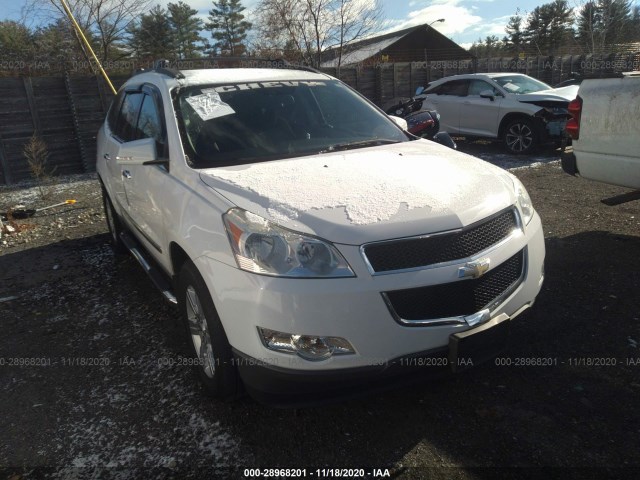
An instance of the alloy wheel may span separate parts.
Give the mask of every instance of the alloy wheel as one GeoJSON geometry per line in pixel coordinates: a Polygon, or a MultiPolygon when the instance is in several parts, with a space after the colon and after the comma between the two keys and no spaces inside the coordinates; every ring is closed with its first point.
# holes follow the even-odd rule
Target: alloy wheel
{"type": "Polygon", "coordinates": [[[534,133],[530,126],[524,123],[513,123],[508,129],[505,139],[506,144],[509,149],[514,152],[523,152],[531,148],[534,141],[534,133]]]}
{"type": "Polygon", "coordinates": [[[186,290],[186,307],[189,330],[195,351],[198,357],[199,363],[207,377],[213,378],[215,374],[215,358],[209,329],[206,318],[203,311],[201,302],[197,293],[194,287],[189,285],[186,290]]]}

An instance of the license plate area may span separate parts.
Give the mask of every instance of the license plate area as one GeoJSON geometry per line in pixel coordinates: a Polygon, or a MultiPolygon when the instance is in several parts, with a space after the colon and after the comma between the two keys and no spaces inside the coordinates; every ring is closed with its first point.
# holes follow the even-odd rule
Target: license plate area
{"type": "Polygon", "coordinates": [[[502,314],[475,328],[462,332],[450,335],[449,340],[449,363],[451,370],[455,373],[460,372],[491,359],[503,350],[506,346],[509,334],[510,324],[509,318],[506,314],[502,314]]]}

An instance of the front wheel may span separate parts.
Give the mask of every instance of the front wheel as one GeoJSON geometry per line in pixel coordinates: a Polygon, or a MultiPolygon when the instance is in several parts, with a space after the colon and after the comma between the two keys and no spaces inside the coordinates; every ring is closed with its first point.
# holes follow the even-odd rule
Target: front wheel
{"type": "Polygon", "coordinates": [[[511,121],[506,126],[504,132],[504,142],[506,147],[511,153],[518,154],[524,154],[531,153],[538,143],[538,137],[536,128],[534,124],[531,120],[524,118],[519,118],[511,121]]]}
{"type": "Polygon", "coordinates": [[[179,307],[193,356],[193,365],[207,394],[216,398],[227,399],[235,397],[239,392],[239,382],[237,369],[234,363],[233,354],[206,284],[194,264],[188,261],[183,266],[178,277],[178,297],[179,307]]]}

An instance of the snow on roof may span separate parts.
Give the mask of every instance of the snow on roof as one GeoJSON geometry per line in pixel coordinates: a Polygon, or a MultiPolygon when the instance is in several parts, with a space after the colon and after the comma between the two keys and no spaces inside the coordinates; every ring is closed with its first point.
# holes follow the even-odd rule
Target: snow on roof
{"type": "MultiPolygon", "coordinates": [[[[411,32],[404,32],[402,34],[381,40],[377,42],[365,45],[358,49],[343,54],[342,58],[341,65],[346,65],[360,63],[390,46],[411,32]]],[[[338,57],[320,64],[322,68],[330,68],[337,67],[338,63],[338,57]]]]}

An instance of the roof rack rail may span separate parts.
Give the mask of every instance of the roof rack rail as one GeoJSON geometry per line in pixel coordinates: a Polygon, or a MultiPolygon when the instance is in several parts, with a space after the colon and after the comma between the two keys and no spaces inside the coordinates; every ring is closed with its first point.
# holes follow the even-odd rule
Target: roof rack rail
{"type": "Polygon", "coordinates": [[[165,60],[158,60],[154,62],[154,71],[160,68],[177,71],[195,69],[226,68],[277,68],[292,69],[310,71],[316,73],[321,73],[316,69],[306,64],[298,63],[292,63],[285,59],[280,57],[259,57],[237,56],[218,56],[214,57],[206,57],[182,59],[173,61],[165,60]]]}
{"type": "Polygon", "coordinates": [[[169,68],[170,64],[170,60],[157,60],[153,62],[153,66],[151,69],[145,68],[139,68],[134,71],[132,75],[133,76],[144,73],[154,72],[168,76],[171,78],[180,79],[184,78],[184,75],[177,69],[169,68]]]}

